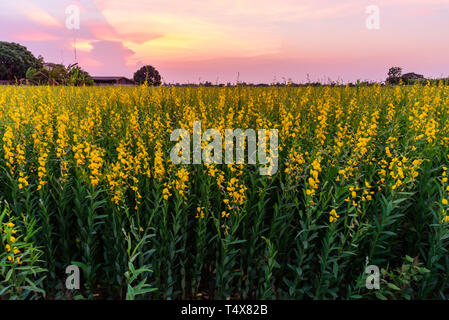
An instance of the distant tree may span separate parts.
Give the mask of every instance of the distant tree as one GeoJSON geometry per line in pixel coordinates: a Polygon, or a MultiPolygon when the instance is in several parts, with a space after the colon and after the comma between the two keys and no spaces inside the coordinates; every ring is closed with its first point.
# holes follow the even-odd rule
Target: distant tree
{"type": "Polygon", "coordinates": [[[159,73],[154,67],[150,65],[145,65],[147,66],[144,66],[134,73],[134,77],[133,78],[135,82],[141,84],[145,82],[146,80],[149,85],[157,86],[161,85],[161,77],[159,73]]]}
{"type": "Polygon", "coordinates": [[[43,59],[37,59],[26,47],[19,45],[21,44],[0,41],[0,79],[5,80],[18,80],[25,77],[26,73],[29,68],[34,68],[38,69],[42,68],[43,59]]]}
{"type": "Polygon", "coordinates": [[[402,74],[402,68],[398,67],[391,67],[388,72],[388,76],[386,80],[387,83],[392,84],[398,84],[402,74]]]}

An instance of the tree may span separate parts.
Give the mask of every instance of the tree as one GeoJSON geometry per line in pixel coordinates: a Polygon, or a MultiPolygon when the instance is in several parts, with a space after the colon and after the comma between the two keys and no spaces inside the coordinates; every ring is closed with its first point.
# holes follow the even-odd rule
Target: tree
{"type": "Polygon", "coordinates": [[[400,78],[402,74],[402,68],[398,67],[393,67],[389,69],[388,73],[388,77],[386,80],[387,83],[392,84],[398,84],[400,80],[400,78]]]}
{"type": "Polygon", "coordinates": [[[146,80],[149,85],[157,86],[161,85],[161,77],[159,73],[154,67],[150,65],[145,65],[147,66],[144,66],[134,73],[134,77],[133,78],[135,82],[141,84],[145,82],[146,80]]]}
{"type": "Polygon", "coordinates": [[[67,67],[69,79],[69,84],[72,85],[76,86],[85,85],[93,85],[94,83],[93,79],[91,77],[88,72],[85,71],[81,68],[76,63],[71,65],[67,67]]]}
{"type": "Polygon", "coordinates": [[[79,67],[77,63],[70,65],[66,68],[63,64],[46,63],[43,68],[39,69],[35,68],[30,68],[27,70],[25,79],[21,79],[20,82],[23,84],[40,85],[70,85],[74,86],[89,85],[93,85],[94,81],[86,71],[79,67]]]}
{"type": "Polygon", "coordinates": [[[26,73],[29,68],[34,68],[38,69],[42,68],[42,59],[37,59],[26,47],[19,45],[21,44],[0,41],[0,79],[5,80],[17,80],[25,77],[26,73]]]}

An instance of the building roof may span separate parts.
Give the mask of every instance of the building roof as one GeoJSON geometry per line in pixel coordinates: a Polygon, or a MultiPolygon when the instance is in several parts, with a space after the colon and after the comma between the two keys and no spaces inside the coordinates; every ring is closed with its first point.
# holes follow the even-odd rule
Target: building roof
{"type": "Polygon", "coordinates": [[[92,76],[92,78],[95,82],[95,80],[100,81],[115,81],[124,79],[129,81],[133,81],[125,77],[121,76],[92,76]]]}
{"type": "Polygon", "coordinates": [[[91,78],[93,79],[94,83],[99,85],[104,84],[113,84],[130,85],[134,85],[135,83],[134,81],[125,77],[121,76],[92,76],[91,78]]]}
{"type": "Polygon", "coordinates": [[[402,74],[402,78],[407,79],[420,79],[424,78],[424,76],[419,74],[417,74],[413,72],[409,73],[407,73],[403,75],[402,74]]]}

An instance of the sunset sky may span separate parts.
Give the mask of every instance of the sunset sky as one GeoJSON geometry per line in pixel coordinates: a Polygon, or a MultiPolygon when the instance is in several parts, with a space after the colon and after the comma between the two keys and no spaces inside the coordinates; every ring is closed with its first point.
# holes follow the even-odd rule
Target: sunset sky
{"type": "Polygon", "coordinates": [[[266,83],[291,79],[296,82],[306,81],[308,74],[310,79],[325,81],[329,79],[342,81],[369,80],[383,81],[390,66],[402,66],[405,72],[413,71],[429,77],[449,76],[449,0],[202,0],[87,0],[83,1],[49,0],[0,0],[0,40],[18,42],[24,45],[36,55],[41,55],[49,62],[69,64],[75,61],[73,46],[75,40],[79,65],[95,76],[120,75],[131,77],[138,67],[148,63],[158,68],[165,82],[235,82],[239,72],[241,81],[266,83]],[[66,7],[73,4],[80,8],[80,30],[70,30],[66,26],[66,7]],[[380,30],[368,30],[365,22],[369,14],[364,11],[372,4],[380,8],[380,30]]]}

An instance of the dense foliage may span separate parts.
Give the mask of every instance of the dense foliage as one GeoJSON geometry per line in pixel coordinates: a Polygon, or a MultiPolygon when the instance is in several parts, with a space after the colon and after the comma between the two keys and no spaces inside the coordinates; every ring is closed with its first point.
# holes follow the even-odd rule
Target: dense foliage
{"type": "Polygon", "coordinates": [[[150,65],[147,65],[140,68],[140,69],[135,72],[133,78],[136,83],[141,84],[145,83],[145,82],[149,85],[153,86],[157,86],[161,85],[161,77],[159,73],[154,67],[150,65]]]}
{"type": "Polygon", "coordinates": [[[27,48],[16,43],[13,43],[0,41],[0,80],[15,80],[17,81],[25,77],[26,71],[30,68],[42,68],[42,60],[35,58],[31,52],[27,50],[27,48]]]}
{"type": "Polygon", "coordinates": [[[388,72],[388,76],[386,80],[387,83],[394,84],[398,84],[400,81],[402,73],[402,68],[398,67],[391,67],[388,72]]]}
{"type": "Polygon", "coordinates": [[[90,75],[75,63],[67,66],[67,67],[61,64],[47,64],[43,67],[39,68],[29,68],[26,73],[25,78],[20,80],[23,84],[34,85],[70,85],[74,86],[89,85],[93,85],[94,82],[90,75]]]}
{"type": "Polygon", "coordinates": [[[436,299],[449,297],[448,215],[449,86],[396,86],[295,88],[285,87],[250,88],[246,87],[197,88],[143,87],[0,87],[0,195],[1,199],[0,296],[7,298],[151,298],[236,299],[240,298],[287,299],[315,298],[320,299],[379,298],[436,299]],[[175,165],[169,161],[169,152],[174,143],[169,138],[173,129],[186,127],[191,133],[193,120],[202,120],[203,130],[208,128],[279,129],[279,170],[272,176],[261,176],[255,165],[175,165]],[[81,290],[73,292],[64,290],[66,265],[79,265],[82,272],[81,290]],[[376,265],[383,271],[379,291],[365,288],[366,265],[376,265]]]}

